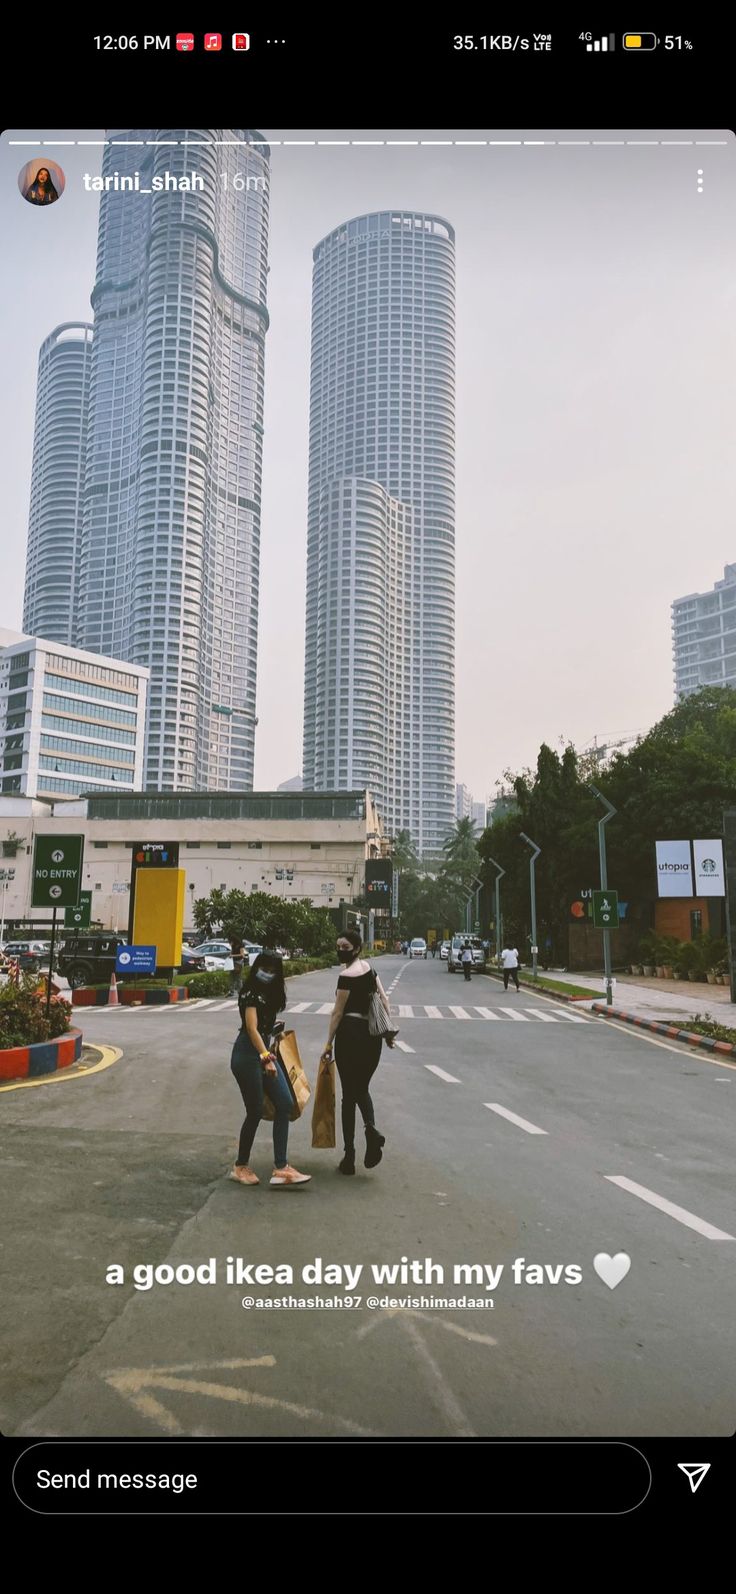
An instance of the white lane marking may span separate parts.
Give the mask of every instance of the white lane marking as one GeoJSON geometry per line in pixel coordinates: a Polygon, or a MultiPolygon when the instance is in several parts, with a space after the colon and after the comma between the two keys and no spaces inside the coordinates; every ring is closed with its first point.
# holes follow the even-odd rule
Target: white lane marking
{"type": "Polygon", "coordinates": [[[560,1006],[555,1015],[556,1017],[565,1019],[569,1022],[579,1024],[585,1024],[589,1021],[581,1017],[577,1014],[574,1014],[568,1011],[564,1006],[560,1006]]]}
{"type": "Polygon", "coordinates": [[[534,1135],[546,1135],[549,1133],[541,1128],[532,1124],[527,1120],[517,1115],[508,1109],[498,1104],[484,1103],[486,1107],[521,1128],[528,1133],[534,1135]]]}
{"type": "Polygon", "coordinates": [[[414,1054],[415,1049],[410,1046],[406,1043],[397,1039],[393,1044],[404,1052],[414,1054]]]}
{"type": "Polygon", "coordinates": [[[460,1083],[459,1079],[451,1075],[436,1065],[425,1064],[424,1067],[446,1082],[460,1083]]]}
{"type": "Polygon", "coordinates": [[[525,1011],[539,1021],[551,1023],[556,1022],[556,1015],[549,1014],[541,1011],[538,1009],[526,1009],[525,1011]]]}
{"type": "Polygon", "coordinates": [[[413,1018],[414,1015],[412,1006],[408,1005],[399,1005],[398,1010],[398,1016],[401,1018],[413,1018]]]}
{"type": "Polygon", "coordinates": [[[464,1020],[469,1020],[470,1016],[463,1007],[450,1005],[449,1010],[457,1019],[464,1020]]]}
{"type": "Polygon", "coordinates": [[[237,1001],[234,999],[228,999],[215,1003],[213,1010],[214,1011],[222,1010],[226,1008],[232,1008],[237,1007],[237,1001]]]}
{"type": "Polygon", "coordinates": [[[480,1006],[476,1006],[474,1010],[483,1018],[489,1020],[494,1020],[499,1018],[498,1013],[486,1007],[480,1006]]]}
{"type": "Polygon", "coordinates": [[[298,1013],[307,1011],[312,1006],[312,1002],[298,1002],[287,1007],[287,1012],[292,1013],[298,1013]]]}
{"type": "Polygon", "coordinates": [[[331,1014],[334,1007],[334,1002],[322,1003],[316,1010],[316,1013],[322,1015],[331,1014]]]}
{"type": "MultiPolygon", "coordinates": [[[[197,1009],[202,1009],[208,1007],[213,1003],[214,999],[206,999],[194,998],[194,1004],[189,1002],[176,1005],[188,1006],[196,1005],[197,1009]]],[[[218,1005],[225,1005],[223,1002],[218,1005]]]]}
{"type": "Polygon", "coordinates": [[[425,1005],[425,1012],[427,1017],[435,1019],[442,1019],[444,1015],[443,1015],[438,1007],[429,1005],[430,1006],[425,1005]]]}
{"type": "Polygon", "coordinates": [[[732,1236],[663,1197],[624,1176],[603,1176],[610,1182],[631,1193],[670,1216],[685,1226],[696,1231],[708,1239],[717,1240],[736,1241],[736,1236],[732,1236]]]}
{"type": "Polygon", "coordinates": [[[503,1007],[499,1011],[499,1016],[503,1018],[509,1018],[513,1020],[527,1022],[528,1020],[526,1014],[515,1009],[503,1007]]]}

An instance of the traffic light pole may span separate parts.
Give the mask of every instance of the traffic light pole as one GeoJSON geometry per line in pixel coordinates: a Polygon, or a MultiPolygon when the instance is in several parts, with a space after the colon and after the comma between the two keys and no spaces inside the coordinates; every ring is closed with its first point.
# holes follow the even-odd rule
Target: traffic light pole
{"type": "MultiPolygon", "coordinates": [[[[605,826],[617,811],[603,795],[598,788],[591,784],[588,789],[605,807],[607,811],[598,822],[600,873],[600,885],[602,892],[608,889],[605,826]]],[[[606,1005],[611,1006],[613,1001],[612,986],[612,968],[610,930],[604,928],[603,935],[604,968],[606,989],[606,1005]]]]}

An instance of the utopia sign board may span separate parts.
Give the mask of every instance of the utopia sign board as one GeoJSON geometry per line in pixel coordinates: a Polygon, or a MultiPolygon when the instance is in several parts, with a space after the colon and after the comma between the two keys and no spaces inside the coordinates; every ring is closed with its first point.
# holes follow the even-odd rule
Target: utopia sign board
{"type": "Polygon", "coordinates": [[[656,862],[659,897],[694,897],[690,840],[656,841],[656,862]]]}

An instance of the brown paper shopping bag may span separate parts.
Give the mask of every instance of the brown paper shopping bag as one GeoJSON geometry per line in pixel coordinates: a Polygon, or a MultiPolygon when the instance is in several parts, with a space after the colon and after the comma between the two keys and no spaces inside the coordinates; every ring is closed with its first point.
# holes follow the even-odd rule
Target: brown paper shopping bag
{"type": "Polygon", "coordinates": [[[280,1038],[277,1049],[279,1061],[287,1079],[294,1104],[290,1117],[292,1121],[298,1119],[304,1111],[311,1094],[309,1083],[301,1062],[295,1031],[285,1030],[280,1038]]]}
{"type": "Polygon", "coordinates": [[[334,1149],[336,1144],[335,1133],[335,1065],[333,1060],[323,1058],[320,1062],[316,1084],[312,1118],[312,1147],[318,1149],[334,1149]]]}

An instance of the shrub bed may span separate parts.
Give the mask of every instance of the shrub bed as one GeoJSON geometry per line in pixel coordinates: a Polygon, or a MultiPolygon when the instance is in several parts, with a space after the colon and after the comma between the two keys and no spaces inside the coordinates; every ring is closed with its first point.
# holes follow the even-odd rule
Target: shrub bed
{"type": "Polygon", "coordinates": [[[71,1023],[71,1004],[59,996],[52,996],[48,1020],[46,1016],[46,986],[39,987],[37,979],[32,976],[24,976],[18,986],[10,981],[0,987],[0,1049],[8,1049],[41,1043],[68,1033],[71,1023]]]}
{"type": "Polygon", "coordinates": [[[736,1028],[722,1024],[710,1018],[708,1014],[702,1015],[697,1014],[694,1019],[686,1018],[681,1021],[681,1027],[688,1031],[736,1045],[736,1028]]]}

